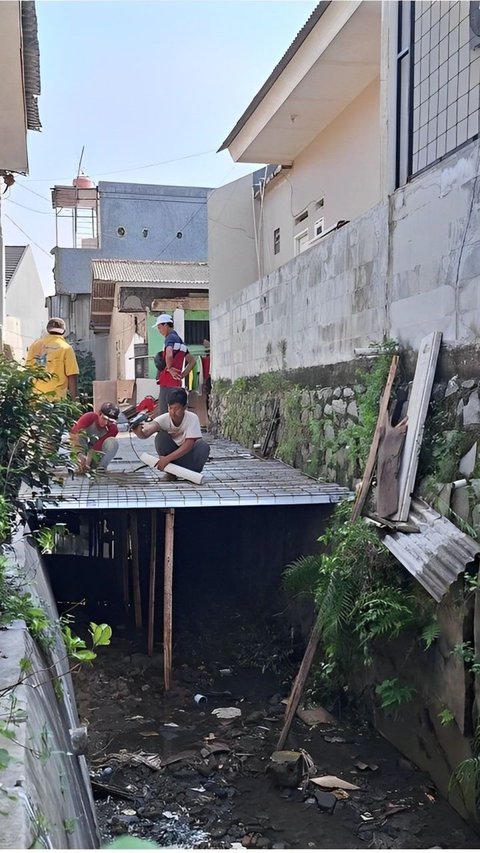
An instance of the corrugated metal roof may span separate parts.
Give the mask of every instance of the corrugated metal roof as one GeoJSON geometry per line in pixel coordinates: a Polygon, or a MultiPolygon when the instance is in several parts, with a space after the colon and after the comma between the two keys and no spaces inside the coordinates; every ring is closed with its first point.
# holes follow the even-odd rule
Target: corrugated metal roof
{"type": "Polygon", "coordinates": [[[5,275],[6,287],[8,288],[9,283],[16,271],[27,247],[25,246],[5,246],[5,275]]]}
{"type": "Polygon", "coordinates": [[[480,549],[480,544],[459,529],[447,519],[421,500],[413,499],[408,520],[419,528],[419,533],[390,533],[384,537],[383,542],[390,551],[438,603],[460,573],[464,571],[466,565],[480,549]]]}
{"type": "Polygon", "coordinates": [[[207,289],[209,282],[209,269],[207,263],[198,261],[194,262],[135,260],[109,260],[95,259],[91,261],[93,281],[111,281],[115,282],[185,284],[201,286],[207,289]]]}
{"type": "Polygon", "coordinates": [[[322,483],[276,460],[265,460],[257,458],[244,448],[224,439],[216,439],[206,436],[211,448],[210,459],[205,466],[203,483],[198,486],[186,481],[167,482],[161,473],[144,466],[137,454],[145,451],[154,453],[153,440],[130,439],[128,434],[120,433],[120,450],[106,473],[97,473],[95,479],[79,476],[65,480],[62,487],[53,487],[51,496],[53,500],[44,502],[45,508],[65,510],[155,508],[196,508],[228,506],[322,504],[332,504],[354,497],[347,489],[336,484],[322,483]]]}
{"type": "Polygon", "coordinates": [[[230,133],[220,147],[217,152],[218,153],[229,147],[240,131],[254,112],[265,96],[275,83],[315,26],[330,4],[330,0],[322,0],[313,11],[304,25],[297,35],[292,43],[259,91],[255,96],[230,133]]]}
{"type": "Polygon", "coordinates": [[[42,127],[39,116],[37,97],[41,91],[40,68],[40,55],[38,38],[37,19],[34,0],[23,0],[21,5],[22,21],[22,44],[26,108],[28,129],[40,131],[42,127]]]}

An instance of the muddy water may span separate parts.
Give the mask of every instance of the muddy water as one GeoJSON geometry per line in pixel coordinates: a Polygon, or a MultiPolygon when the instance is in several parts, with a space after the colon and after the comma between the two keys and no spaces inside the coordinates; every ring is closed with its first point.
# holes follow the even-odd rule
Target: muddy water
{"type": "Polygon", "coordinates": [[[478,848],[479,838],[436,792],[429,779],[414,768],[364,722],[350,719],[311,728],[296,718],[288,744],[289,749],[304,749],[317,768],[314,775],[331,774],[359,786],[338,799],[307,780],[286,788],[267,770],[280,730],[288,682],[281,654],[256,640],[256,629],[243,626],[240,640],[223,642],[215,631],[210,647],[205,636],[176,641],[173,689],[164,695],[161,654],[147,658],[138,639],[117,630],[112,646],[102,652],[94,668],[75,677],[80,714],[89,723],[90,761],[99,822],[104,845],[122,833],[147,839],[163,847],[222,849],[241,846],[253,848],[478,848]],[[223,723],[211,712],[218,707],[240,708],[241,716],[223,723]],[[198,705],[193,698],[198,692],[207,698],[198,705]],[[138,761],[142,759],[157,763],[159,770],[138,761]],[[367,764],[376,769],[359,769],[355,763],[367,764]],[[223,669],[231,669],[231,674],[219,674],[223,669]],[[249,658],[257,667],[247,666],[249,658]]]}

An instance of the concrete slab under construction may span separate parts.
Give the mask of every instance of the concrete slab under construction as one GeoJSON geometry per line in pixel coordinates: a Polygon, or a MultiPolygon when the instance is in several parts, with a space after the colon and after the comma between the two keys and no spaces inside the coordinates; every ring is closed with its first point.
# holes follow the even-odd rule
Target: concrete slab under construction
{"type": "Polygon", "coordinates": [[[347,489],[336,484],[320,482],[277,460],[259,458],[241,446],[225,439],[205,436],[211,447],[210,457],[204,469],[202,485],[195,485],[186,481],[168,481],[165,475],[144,465],[138,454],[145,452],[154,453],[153,439],[140,440],[122,432],[119,436],[120,444],[118,453],[106,472],[97,472],[93,478],[80,475],[66,477],[62,485],[53,486],[50,500],[43,501],[45,509],[80,510],[97,509],[157,509],[273,505],[334,504],[353,496],[347,489]]]}

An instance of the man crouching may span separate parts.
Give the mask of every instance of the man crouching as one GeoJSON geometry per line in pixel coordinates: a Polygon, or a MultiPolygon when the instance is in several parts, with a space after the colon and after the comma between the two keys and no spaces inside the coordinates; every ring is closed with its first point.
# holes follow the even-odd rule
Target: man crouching
{"type": "Polygon", "coordinates": [[[168,412],[157,417],[150,422],[145,422],[133,430],[137,437],[145,439],[157,433],[155,440],[155,447],[159,457],[152,466],[163,471],[169,463],[174,463],[192,471],[201,472],[208,458],[210,449],[208,444],[202,437],[200,422],[196,414],[186,410],[187,404],[187,392],[182,388],[175,388],[170,391],[168,398],[168,412]]]}

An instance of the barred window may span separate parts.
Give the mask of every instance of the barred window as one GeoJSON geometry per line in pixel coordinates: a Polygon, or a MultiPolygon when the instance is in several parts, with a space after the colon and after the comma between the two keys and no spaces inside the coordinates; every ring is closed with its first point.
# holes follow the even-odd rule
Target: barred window
{"type": "Polygon", "coordinates": [[[414,2],[412,36],[412,107],[410,175],[415,174],[476,136],[479,130],[480,51],[480,40],[472,31],[470,24],[470,3],[465,0],[454,2],[423,2],[414,2]]]}

